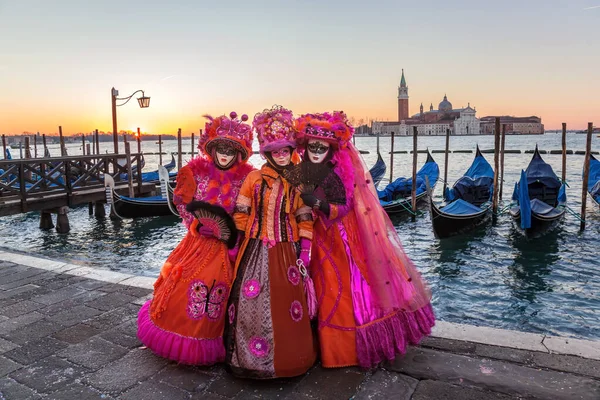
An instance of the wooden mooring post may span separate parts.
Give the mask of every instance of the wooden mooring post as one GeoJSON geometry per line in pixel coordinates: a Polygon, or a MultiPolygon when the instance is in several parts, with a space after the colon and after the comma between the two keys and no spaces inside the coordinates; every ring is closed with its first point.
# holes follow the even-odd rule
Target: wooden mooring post
{"type": "Polygon", "coordinates": [[[59,138],[61,153],[61,157],[65,157],[66,155],[66,149],[63,134],[62,130],[62,126],[59,126],[59,138]]]}
{"type": "Polygon", "coordinates": [[[135,197],[133,186],[132,168],[131,159],[130,144],[125,138],[125,150],[127,166],[128,186],[129,191],[129,195],[130,199],[135,197]]]}
{"type": "Polygon", "coordinates": [[[45,134],[42,134],[42,138],[44,154],[43,158],[46,158],[49,153],[48,149],[47,148],[47,143],[45,134]]]}
{"type": "Polygon", "coordinates": [[[182,145],[181,128],[179,128],[178,131],[177,136],[178,146],[178,150],[177,165],[179,171],[182,167],[182,145]]]}
{"type": "Polygon", "coordinates": [[[390,175],[389,182],[392,183],[393,181],[393,168],[394,148],[394,131],[392,131],[391,134],[391,138],[390,157],[390,175]]]}
{"type": "Polygon", "coordinates": [[[562,174],[561,176],[563,185],[565,182],[566,184],[566,154],[567,156],[566,147],[566,123],[563,122],[562,125],[562,174]]]}
{"type": "Polygon", "coordinates": [[[3,158],[5,159],[9,158],[7,156],[7,147],[6,138],[5,134],[2,134],[2,140],[3,154],[3,158]]]}
{"type": "Polygon", "coordinates": [[[37,134],[33,136],[34,156],[34,158],[36,158],[38,157],[37,148],[37,136],[39,135],[39,131],[37,134]]]}
{"type": "Polygon", "coordinates": [[[96,155],[98,155],[100,154],[99,143],[99,134],[98,129],[95,129],[95,139],[96,155]]]}
{"type": "Polygon", "coordinates": [[[591,150],[591,146],[593,127],[593,123],[589,121],[586,142],[586,149],[584,163],[584,167],[582,187],[581,214],[581,218],[580,229],[582,232],[585,228],[586,210],[587,195],[588,189],[589,169],[591,150]]]}
{"type": "Polygon", "coordinates": [[[499,179],[499,158],[500,136],[500,121],[499,117],[495,117],[494,146],[494,172],[493,195],[492,209],[493,211],[493,221],[496,221],[497,217],[498,204],[499,192],[499,185],[498,187],[499,179]]]}
{"type": "Polygon", "coordinates": [[[413,126],[413,159],[412,182],[411,197],[412,213],[412,220],[415,221],[416,219],[417,204],[416,197],[416,186],[417,164],[417,158],[418,154],[417,149],[417,141],[418,131],[416,126],[413,126]]]}
{"type": "Polygon", "coordinates": [[[86,148],[85,144],[86,146],[85,139],[85,134],[82,134],[82,153],[85,157],[86,153],[86,148]]]}
{"type": "Polygon", "coordinates": [[[450,136],[450,130],[448,127],[446,130],[445,152],[444,172],[443,191],[443,196],[445,193],[447,185],[448,167],[449,142],[450,136]]]}
{"type": "Polygon", "coordinates": [[[159,153],[159,165],[162,165],[162,135],[158,135],[159,153]]]}
{"type": "Polygon", "coordinates": [[[499,186],[500,186],[499,191],[499,199],[502,200],[503,193],[504,171],[504,160],[505,150],[506,128],[506,124],[502,124],[502,131],[500,151],[500,165],[499,186]]]}
{"type": "Polygon", "coordinates": [[[136,136],[137,142],[137,150],[138,154],[141,154],[141,134],[140,129],[141,128],[137,127],[137,138],[136,136]]]}
{"type": "MultiPolygon", "coordinates": [[[[195,146],[194,147],[195,141],[195,134],[193,131],[191,134],[191,156],[192,160],[194,158],[195,146]]],[[[200,130],[200,136],[201,138],[201,134],[202,130],[200,130]]]]}

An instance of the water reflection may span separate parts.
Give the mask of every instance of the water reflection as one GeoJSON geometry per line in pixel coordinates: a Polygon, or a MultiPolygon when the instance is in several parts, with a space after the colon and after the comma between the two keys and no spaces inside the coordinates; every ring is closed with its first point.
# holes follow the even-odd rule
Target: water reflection
{"type": "Polygon", "coordinates": [[[510,240],[514,249],[514,256],[513,263],[507,268],[512,278],[507,280],[507,285],[511,290],[512,294],[516,299],[534,302],[539,292],[547,292],[552,290],[552,283],[547,280],[548,275],[551,273],[555,263],[560,259],[559,254],[559,243],[561,232],[557,230],[549,232],[542,237],[533,239],[529,239],[525,237],[514,226],[510,233],[510,240]]]}
{"type": "Polygon", "coordinates": [[[470,257],[473,253],[477,253],[479,248],[481,247],[481,243],[489,232],[489,227],[485,226],[481,226],[470,233],[443,239],[435,239],[430,247],[433,261],[437,261],[434,272],[442,278],[459,276],[461,272],[461,266],[467,265],[471,262],[470,257]]]}

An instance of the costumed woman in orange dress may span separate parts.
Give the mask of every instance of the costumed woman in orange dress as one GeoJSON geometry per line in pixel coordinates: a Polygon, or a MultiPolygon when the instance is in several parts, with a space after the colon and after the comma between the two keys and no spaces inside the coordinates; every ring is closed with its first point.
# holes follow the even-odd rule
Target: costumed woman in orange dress
{"type": "Polygon", "coordinates": [[[316,216],[312,243],[310,271],[315,287],[318,305],[318,329],[321,359],[323,367],[341,367],[352,366],[371,367],[405,353],[407,345],[418,343],[422,337],[429,334],[435,321],[428,290],[420,275],[404,251],[396,232],[387,215],[380,205],[370,176],[359,153],[350,141],[354,131],[343,112],[301,115],[296,121],[299,148],[304,151],[303,162],[288,174],[290,182],[300,187],[305,204],[313,208],[316,216]]]}
{"type": "Polygon", "coordinates": [[[223,336],[227,304],[234,277],[233,267],[237,251],[236,228],[231,216],[242,182],[253,169],[247,162],[252,152],[252,129],[245,114],[239,120],[233,111],[228,118],[224,115],[214,119],[209,116],[198,146],[201,153],[178,172],[174,201],[188,230],[187,234],[167,259],[154,286],[154,297],[143,305],[138,316],[138,336],[142,343],[158,355],[184,364],[199,365],[209,365],[226,360],[223,336]]]}
{"type": "Polygon", "coordinates": [[[312,210],[304,205],[299,192],[289,185],[282,173],[291,166],[291,159],[296,143],[292,111],[277,106],[254,116],[253,125],[257,132],[261,153],[267,160],[260,170],[251,172],[243,183],[237,202],[234,217],[237,228],[245,234],[236,266],[236,277],[232,288],[228,310],[228,325],[226,331],[227,364],[233,374],[243,377],[262,379],[297,376],[306,372],[316,360],[316,348],[311,327],[302,273],[304,269],[297,266],[297,242],[301,246],[300,258],[306,266],[309,262],[310,241],[312,237],[312,210]]]}

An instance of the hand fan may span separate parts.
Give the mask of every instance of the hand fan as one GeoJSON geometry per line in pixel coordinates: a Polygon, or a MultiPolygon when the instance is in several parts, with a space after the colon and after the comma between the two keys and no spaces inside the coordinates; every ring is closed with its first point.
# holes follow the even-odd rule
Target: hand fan
{"type": "Polygon", "coordinates": [[[219,240],[223,241],[229,249],[235,247],[237,240],[237,230],[234,222],[231,216],[220,206],[201,201],[193,201],[187,204],[186,209],[189,212],[195,215],[199,222],[199,230],[207,231],[213,236],[219,240]]]}
{"type": "Polygon", "coordinates": [[[299,189],[303,193],[312,193],[317,187],[321,185],[327,176],[332,172],[330,167],[325,163],[319,163],[317,164],[305,161],[292,167],[284,172],[284,176],[288,181],[291,184],[299,189]]]}

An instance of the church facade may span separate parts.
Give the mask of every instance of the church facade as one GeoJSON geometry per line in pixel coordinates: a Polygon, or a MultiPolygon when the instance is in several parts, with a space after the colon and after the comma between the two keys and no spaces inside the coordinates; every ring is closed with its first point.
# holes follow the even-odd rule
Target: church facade
{"type": "Polygon", "coordinates": [[[383,121],[373,121],[372,128],[373,134],[390,135],[393,131],[395,135],[406,136],[412,136],[413,128],[417,128],[418,135],[423,136],[445,135],[448,129],[451,135],[478,135],[480,132],[480,122],[476,115],[476,110],[469,105],[464,108],[459,108],[455,109],[445,94],[443,100],[438,104],[438,109],[434,109],[432,102],[428,111],[424,111],[423,104],[420,105],[420,112],[409,117],[409,100],[408,89],[403,69],[400,84],[398,88],[398,121],[391,122],[383,121]]]}

